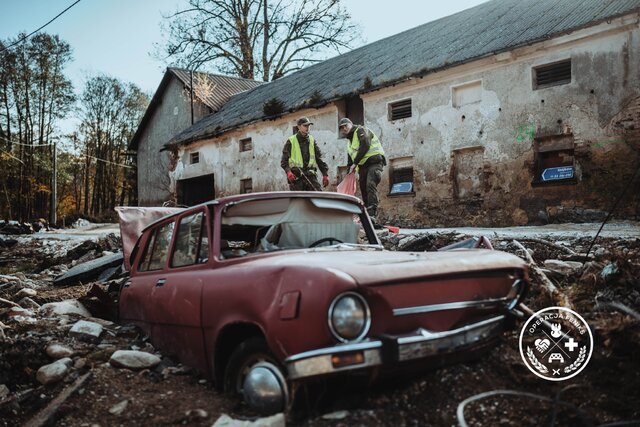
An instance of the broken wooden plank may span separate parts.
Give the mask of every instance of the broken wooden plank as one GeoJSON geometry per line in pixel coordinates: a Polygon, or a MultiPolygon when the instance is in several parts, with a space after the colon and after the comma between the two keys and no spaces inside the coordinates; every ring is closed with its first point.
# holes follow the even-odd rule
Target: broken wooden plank
{"type": "Polygon", "coordinates": [[[123,254],[120,252],[114,254],[105,256],[77,265],[70,269],[62,275],[55,278],[53,282],[54,286],[59,286],[72,285],[81,282],[86,282],[97,277],[105,270],[111,267],[117,266],[123,264],[123,254]]]}
{"type": "Polygon", "coordinates": [[[556,287],[537,264],[528,251],[521,243],[513,239],[513,243],[524,252],[524,255],[529,263],[531,269],[541,278],[542,284],[556,302],[560,305],[571,309],[573,307],[567,296],[556,287]]]}
{"type": "Polygon", "coordinates": [[[41,411],[24,424],[24,427],[39,427],[47,425],[50,423],[62,404],[77,390],[84,384],[91,375],[91,371],[76,379],[70,386],[68,386],[41,411]]]}

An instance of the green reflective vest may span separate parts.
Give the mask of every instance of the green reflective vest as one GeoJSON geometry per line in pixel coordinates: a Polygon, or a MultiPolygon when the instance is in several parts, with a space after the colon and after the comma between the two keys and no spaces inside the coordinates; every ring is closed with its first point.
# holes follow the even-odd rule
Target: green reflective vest
{"type": "MultiPolygon", "coordinates": [[[[289,167],[291,168],[296,167],[302,170],[304,170],[303,158],[302,155],[299,142],[296,134],[288,138],[291,144],[291,152],[289,160],[289,167]]],[[[315,172],[316,168],[315,149],[315,139],[309,134],[309,161],[307,166],[307,170],[315,172]]]]}
{"type": "MultiPolygon", "coordinates": [[[[369,158],[375,155],[380,155],[384,156],[384,151],[380,142],[377,136],[373,132],[369,130],[372,136],[370,143],[370,147],[367,153],[363,157],[357,166],[363,165],[369,158]]],[[[358,130],[362,126],[357,126],[353,133],[353,139],[349,141],[347,146],[348,154],[354,163],[360,145],[358,135],[358,130]]],[[[369,129],[363,127],[366,133],[369,129]]]]}

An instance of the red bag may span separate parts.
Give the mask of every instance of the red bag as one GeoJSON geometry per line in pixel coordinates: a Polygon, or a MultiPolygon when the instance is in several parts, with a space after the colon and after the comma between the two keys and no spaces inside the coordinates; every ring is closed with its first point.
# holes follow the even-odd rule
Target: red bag
{"type": "Polygon", "coordinates": [[[354,171],[351,173],[347,174],[340,184],[337,187],[337,192],[340,193],[350,195],[355,195],[357,187],[357,179],[354,171]]]}

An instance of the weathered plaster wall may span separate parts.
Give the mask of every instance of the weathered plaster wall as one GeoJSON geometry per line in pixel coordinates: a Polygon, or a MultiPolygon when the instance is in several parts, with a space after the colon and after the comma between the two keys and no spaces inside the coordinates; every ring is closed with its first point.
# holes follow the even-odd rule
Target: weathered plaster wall
{"type": "MultiPolygon", "coordinates": [[[[171,184],[167,171],[172,167],[169,153],[160,151],[164,145],[174,136],[191,125],[191,111],[189,94],[184,90],[184,85],[175,78],[172,78],[167,86],[162,102],[158,105],[145,130],[140,140],[138,148],[138,202],[140,206],[160,206],[163,202],[172,200],[174,196],[170,190],[171,184]]],[[[198,120],[208,113],[207,108],[197,100],[194,104],[194,120],[198,120]]]]}
{"type": "MultiPolygon", "coordinates": [[[[640,95],[640,42],[637,24],[598,35],[599,29],[610,30],[614,23],[604,28],[588,30],[558,39],[551,43],[528,47],[408,82],[364,96],[365,121],[381,138],[389,159],[414,156],[414,195],[386,197],[382,203],[381,214],[392,223],[415,225],[452,225],[456,224],[505,225],[544,222],[551,220],[585,220],[602,217],[633,173],[638,161],[638,152],[611,131],[610,122],[627,108],[625,127],[640,125],[631,105],[640,95]],[[535,172],[534,138],[549,135],[560,135],[571,134],[575,143],[576,183],[533,184],[535,172]],[[567,59],[572,59],[572,83],[536,90],[532,90],[532,67],[567,59]],[[481,101],[455,108],[451,88],[481,80],[481,101]],[[388,104],[408,97],[412,99],[413,114],[410,118],[393,121],[388,120],[388,104]]],[[[389,191],[390,167],[379,188],[385,193],[389,191]]],[[[618,213],[631,214],[632,203],[618,213]]]]}
{"type": "Polygon", "coordinates": [[[259,122],[225,134],[222,138],[217,138],[199,141],[181,148],[178,152],[178,159],[175,170],[170,173],[174,189],[176,180],[190,178],[214,172],[216,197],[240,193],[240,180],[252,178],[253,192],[288,190],[286,176],[280,165],[283,147],[286,139],[291,135],[297,119],[302,116],[307,116],[314,124],[311,128],[311,132],[321,150],[325,162],[329,165],[330,189],[335,188],[338,162],[346,163],[346,155],[344,151],[345,140],[338,142],[336,129],[338,120],[337,109],[333,105],[320,109],[303,110],[275,120],[259,122]],[[253,147],[251,151],[240,152],[240,139],[251,138],[253,147]],[[189,161],[189,153],[199,151],[200,163],[191,165],[189,161]]]}
{"type": "MultiPolygon", "coordinates": [[[[382,197],[379,218],[403,226],[433,226],[469,224],[498,226],[564,220],[591,220],[601,218],[622,191],[638,164],[638,144],[630,142],[640,124],[640,33],[636,16],[623,18],[534,45],[503,53],[362,95],[364,107],[365,124],[380,136],[389,162],[379,188],[382,197]],[[575,180],[536,184],[536,144],[546,138],[574,141],[575,180]],[[568,59],[572,60],[572,82],[568,84],[533,90],[532,67],[568,59]],[[415,195],[389,196],[391,163],[413,161],[415,195]],[[412,98],[412,117],[390,122],[387,104],[406,98],[412,98]],[[453,88],[475,83],[479,91],[465,98],[479,101],[463,105],[454,104],[453,88]]],[[[240,192],[240,179],[252,178],[254,192],[288,189],[280,163],[282,146],[299,116],[307,115],[315,122],[311,132],[318,140],[330,169],[331,190],[335,190],[338,167],[346,164],[345,141],[338,139],[336,123],[344,114],[344,102],[338,102],[318,110],[300,111],[277,120],[255,123],[219,137],[179,149],[177,166],[171,174],[172,181],[214,172],[217,197],[240,192]],[[253,151],[239,153],[239,139],[252,137],[253,151]],[[201,164],[188,166],[188,156],[191,151],[200,151],[201,164]]],[[[634,215],[634,204],[626,201],[617,209],[621,216],[634,215]]]]}

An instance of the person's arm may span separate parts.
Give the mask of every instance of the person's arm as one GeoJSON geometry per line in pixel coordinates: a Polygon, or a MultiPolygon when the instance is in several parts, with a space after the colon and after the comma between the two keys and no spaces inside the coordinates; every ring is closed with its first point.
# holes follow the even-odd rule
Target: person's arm
{"type": "Polygon", "coordinates": [[[314,145],[316,162],[323,176],[327,176],[328,174],[328,166],[322,159],[322,154],[316,140],[316,142],[314,145]]]}
{"type": "Polygon", "coordinates": [[[291,142],[288,140],[284,143],[283,152],[281,160],[281,166],[285,171],[286,172],[290,170],[289,164],[289,160],[291,153],[291,142]]]}
{"type": "Polygon", "coordinates": [[[356,165],[358,165],[362,159],[370,149],[370,140],[368,135],[364,127],[358,127],[357,132],[359,143],[358,153],[357,151],[356,157],[353,162],[356,165]]]}

